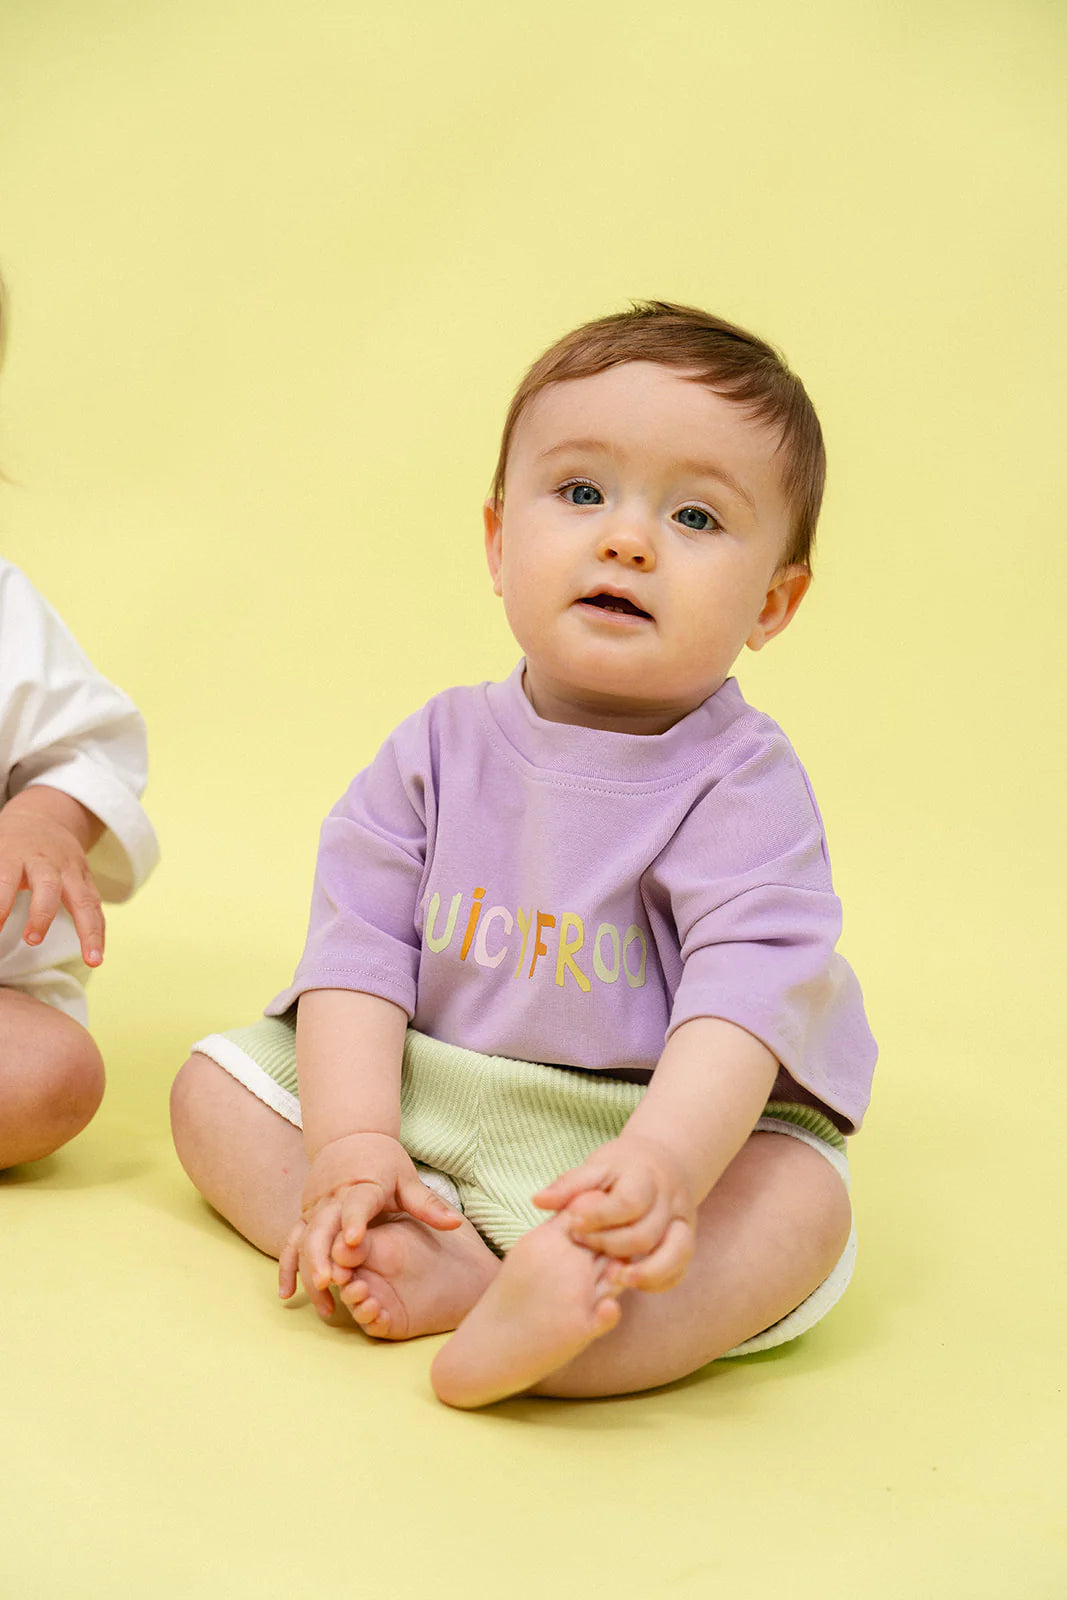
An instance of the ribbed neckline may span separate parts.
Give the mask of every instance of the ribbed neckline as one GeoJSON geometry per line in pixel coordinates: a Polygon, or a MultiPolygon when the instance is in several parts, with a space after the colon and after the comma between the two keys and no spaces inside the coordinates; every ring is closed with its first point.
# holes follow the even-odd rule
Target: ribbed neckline
{"type": "Polygon", "coordinates": [[[485,684],[485,698],[489,714],[511,747],[538,769],[570,776],[612,782],[639,782],[673,777],[704,763],[708,743],[748,709],[735,678],[727,679],[717,692],[663,734],[640,735],[591,729],[547,720],[538,716],[522,688],[525,659],[521,659],[506,680],[485,684]]]}

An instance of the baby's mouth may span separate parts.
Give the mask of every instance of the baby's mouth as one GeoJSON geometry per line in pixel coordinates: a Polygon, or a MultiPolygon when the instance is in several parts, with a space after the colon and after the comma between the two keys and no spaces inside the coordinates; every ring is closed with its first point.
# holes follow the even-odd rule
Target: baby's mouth
{"type": "Polygon", "coordinates": [[[652,620],[650,613],[642,609],[627,596],[601,591],[585,597],[577,602],[581,606],[628,615],[646,620],[652,620]]]}

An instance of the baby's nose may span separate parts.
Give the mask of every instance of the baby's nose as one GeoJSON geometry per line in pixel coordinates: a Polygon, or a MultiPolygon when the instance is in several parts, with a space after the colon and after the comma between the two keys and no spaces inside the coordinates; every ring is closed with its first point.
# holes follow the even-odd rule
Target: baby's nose
{"type": "Polygon", "coordinates": [[[648,571],[655,567],[655,559],[652,541],[644,536],[640,529],[633,526],[617,527],[604,535],[598,543],[597,555],[603,561],[617,561],[626,566],[648,571]]]}

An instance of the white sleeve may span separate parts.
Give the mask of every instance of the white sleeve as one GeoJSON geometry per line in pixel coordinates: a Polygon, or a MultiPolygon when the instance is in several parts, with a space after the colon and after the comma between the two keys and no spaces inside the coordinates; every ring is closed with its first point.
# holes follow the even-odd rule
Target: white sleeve
{"type": "Polygon", "coordinates": [[[70,794],[103,822],[106,830],[89,855],[89,864],[103,899],[123,901],[145,880],[159,858],[155,833],[139,801],[147,780],[147,749],[144,722],[130,698],[96,671],[56,613],[17,568],[0,559],[0,805],[30,785],[43,784],[70,794]]]}

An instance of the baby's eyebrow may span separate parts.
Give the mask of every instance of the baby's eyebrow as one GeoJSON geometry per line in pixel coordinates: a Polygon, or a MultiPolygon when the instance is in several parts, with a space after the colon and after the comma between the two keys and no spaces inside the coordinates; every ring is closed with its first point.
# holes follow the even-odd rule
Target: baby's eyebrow
{"type": "MultiPolygon", "coordinates": [[[[674,464],[680,472],[690,476],[715,479],[746,503],[755,513],[755,502],[748,490],[726,469],[711,462],[694,460],[682,460],[674,464]]],[[[613,454],[612,448],[604,441],[593,439],[575,439],[560,442],[541,452],[537,459],[546,460],[558,455],[583,452],[592,453],[613,454]]]]}
{"type": "Polygon", "coordinates": [[[582,452],[612,454],[611,447],[603,441],[592,439],[575,439],[560,442],[539,453],[538,460],[548,459],[557,455],[582,452]]]}
{"type": "Polygon", "coordinates": [[[754,513],[756,508],[752,496],[738,480],[724,468],[713,463],[702,461],[683,460],[677,464],[680,471],[687,475],[715,479],[745,502],[754,513]]]}

